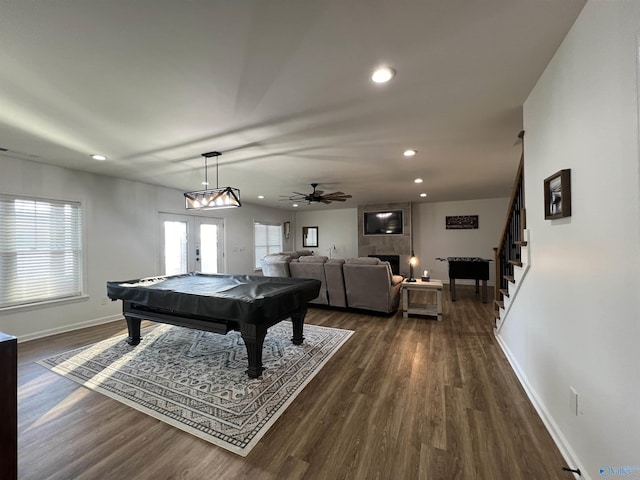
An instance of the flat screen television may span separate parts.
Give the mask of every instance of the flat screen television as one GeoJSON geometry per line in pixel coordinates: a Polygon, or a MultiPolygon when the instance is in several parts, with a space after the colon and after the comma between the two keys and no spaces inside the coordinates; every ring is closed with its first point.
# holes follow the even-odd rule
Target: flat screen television
{"type": "Polygon", "coordinates": [[[380,211],[364,212],[364,235],[403,235],[403,210],[391,210],[389,211],[380,211]]]}

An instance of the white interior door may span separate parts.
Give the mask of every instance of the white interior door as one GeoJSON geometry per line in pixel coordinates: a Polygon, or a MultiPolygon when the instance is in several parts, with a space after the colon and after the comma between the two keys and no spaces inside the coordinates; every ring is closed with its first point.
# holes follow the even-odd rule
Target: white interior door
{"type": "Polygon", "coordinates": [[[214,273],[221,273],[224,268],[223,219],[160,213],[161,233],[161,247],[160,270],[165,275],[173,275],[191,272],[214,273]]]}

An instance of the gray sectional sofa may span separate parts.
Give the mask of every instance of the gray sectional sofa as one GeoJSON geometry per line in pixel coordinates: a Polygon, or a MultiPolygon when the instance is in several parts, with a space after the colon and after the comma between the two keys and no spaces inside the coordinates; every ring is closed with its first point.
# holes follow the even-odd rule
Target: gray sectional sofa
{"type": "Polygon", "coordinates": [[[390,264],[376,258],[366,257],[342,259],[330,259],[325,256],[312,255],[307,251],[297,251],[268,255],[262,259],[262,267],[263,275],[319,279],[322,284],[319,296],[309,303],[346,308],[354,308],[386,313],[396,312],[399,304],[402,276],[392,274],[390,264]]]}

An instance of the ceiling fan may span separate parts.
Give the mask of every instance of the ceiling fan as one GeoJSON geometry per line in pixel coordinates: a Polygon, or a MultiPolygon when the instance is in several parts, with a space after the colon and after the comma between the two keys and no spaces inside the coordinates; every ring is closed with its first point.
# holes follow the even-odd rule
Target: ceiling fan
{"type": "Polygon", "coordinates": [[[324,194],[323,190],[316,190],[318,183],[310,183],[313,188],[313,192],[307,194],[298,192],[292,192],[295,194],[288,197],[288,200],[295,201],[306,201],[309,203],[322,203],[329,204],[334,201],[344,202],[347,198],[352,198],[352,195],[349,195],[342,192],[336,192],[324,194]]]}

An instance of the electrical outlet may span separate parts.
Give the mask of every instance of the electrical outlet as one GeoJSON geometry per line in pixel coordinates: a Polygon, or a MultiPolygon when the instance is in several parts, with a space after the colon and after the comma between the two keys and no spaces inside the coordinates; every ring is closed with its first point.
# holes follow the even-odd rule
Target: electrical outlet
{"type": "Polygon", "coordinates": [[[571,411],[575,416],[579,415],[578,393],[576,391],[573,387],[569,387],[569,406],[571,411]]]}

